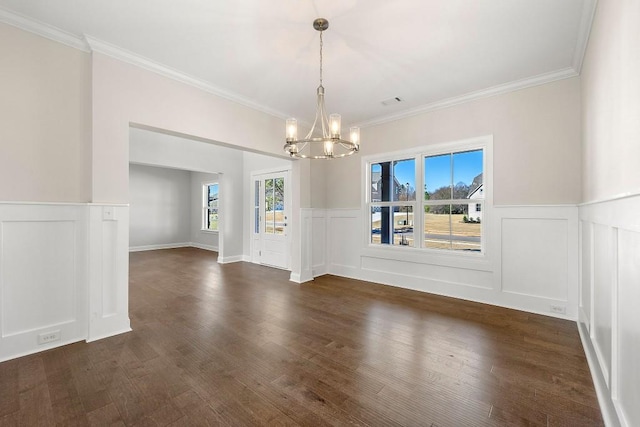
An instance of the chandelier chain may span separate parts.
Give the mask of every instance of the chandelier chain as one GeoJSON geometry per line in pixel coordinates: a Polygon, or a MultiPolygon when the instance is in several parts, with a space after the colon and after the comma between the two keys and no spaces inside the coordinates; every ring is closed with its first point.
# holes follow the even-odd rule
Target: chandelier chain
{"type": "Polygon", "coordinates": [[[320,56],[319,54],[320,60],[320,86],[322,86],[323,78],[323,31],[320,31],[320,56]]]}

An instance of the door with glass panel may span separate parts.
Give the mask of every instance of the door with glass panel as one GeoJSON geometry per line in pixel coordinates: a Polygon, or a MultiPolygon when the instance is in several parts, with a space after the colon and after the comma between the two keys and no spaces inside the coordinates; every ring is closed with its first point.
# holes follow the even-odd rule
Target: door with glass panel
{"type": "Polygon", "coordinates": [[[259,263],[285,269],[290,268],[289,231],[290,204],[289,199],[290,193],[288,171],[253,176],[254,187],[253,232],[253,261],[259,263]]]}

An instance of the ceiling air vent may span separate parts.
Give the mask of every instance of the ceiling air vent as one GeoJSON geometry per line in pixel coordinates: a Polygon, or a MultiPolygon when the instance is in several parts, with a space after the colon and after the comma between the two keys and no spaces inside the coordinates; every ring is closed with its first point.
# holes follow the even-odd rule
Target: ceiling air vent
{"type": "Polygon", "coordinates": [[[388,106],[400,103],[401,101],[402,103],[402,99],[398,97],[394,97],[382,101],[381,103],[385,106],[388,106]]]}

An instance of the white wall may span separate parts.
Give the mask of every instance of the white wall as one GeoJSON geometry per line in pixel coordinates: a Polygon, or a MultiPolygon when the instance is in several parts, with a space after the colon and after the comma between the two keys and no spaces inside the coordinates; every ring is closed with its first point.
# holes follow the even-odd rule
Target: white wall
{"type": "Polygon", "coordinates": [[[191,198],[190,211],[190,239],[191,245],[205,249],[218,251],[219,247],[219,232],[207,231],[202,230],[203,199],[202,186],[206,183],[219,182],[219,174],[196,172],[190,172],[190,192],[191,198]]]}
{"type": "Polygon", "coordinates": [[[91,178],[91,157],[90,132],[91,128],[90,89],[91,76],[90,55],[72,48],[0,23],[0,56],[2,63],[0,72],[0,201],[88,202],[90,198],[91,178]]]}
{"type": "Polygon", "coordinates": [[[640,3],[633,0],[599,0],[585,59],[582,76],[583,190],[584,203],[580,208],[581,246],[580,331],[593,374],[599,398],[609,425],[638,426],[640,421],[640,312],[637,307],[640,296],[640,185],[640,119],[640,50],[637,45],[640,38],[640,3]]]}
{"type": "Polygon", "coordinates": [[[640,80],[638,76],[640,69],[640,51],[637,44],[640,34],[640,6],[636,0],[601,0],[598,5],[584,64],[582,76],[582,109],[584,170],[583,179],[583,201],[607,200],[613,197],[640,193],[640,174],[637,161],[640,157],[640,146],[637,142],[640,134],[640,80]]]}
{"type": "Polygon", "coordinates": [[[164,246],[168,247],[186,244],[191,241],[191,232],[192,188],[191,175],[189,171],[132,164],[129,169],[130,197],[130,227],[129,244],[131,249],[157,248],[164,246]]]}

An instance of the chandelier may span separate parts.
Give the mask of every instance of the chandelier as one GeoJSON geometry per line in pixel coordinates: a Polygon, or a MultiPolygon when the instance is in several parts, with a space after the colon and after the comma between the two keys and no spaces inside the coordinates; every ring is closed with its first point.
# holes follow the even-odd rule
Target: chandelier
{"type": "Polygon", "coordinates": [[[320,69],[319,78],[320,84],[317,89],[316,114],[312,127],[304,139],[297,139],[297,120],[293,118],[286,119],[286,143],[283,149],[292,157],[300,158],[323,159],[339,158],[351,155],[359,151],[360,128],[356,127],[350,127],[350,140],[341,139],[341,116],[337,114],[331,114],[327,117],[324,98],[325,90],[322,84],[323,70],[322,66],[323,40],[323,31],[328,29],[329,23],[326,19],[318,18],[313,23],[313,27],[320,32],[320,69]]]}

